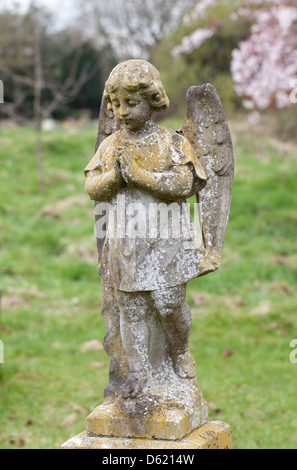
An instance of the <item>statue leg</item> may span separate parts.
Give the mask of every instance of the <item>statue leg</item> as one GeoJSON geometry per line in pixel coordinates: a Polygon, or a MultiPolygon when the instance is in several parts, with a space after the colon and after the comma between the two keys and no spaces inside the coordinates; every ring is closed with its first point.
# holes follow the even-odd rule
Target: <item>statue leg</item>
{"type": "Polygon", "coordinates": [[[149,355],[148,347],[149,345],[149,327],[148,323],[149,303],[149,297],[147,293],[143,292],[125,292],[116,290],[116,298],[120,311],[120,328],[122,341],[129,369],[129,374],[125,384],[122,386],[122,396],[125,398],[134,398],[141,393],[146,380],[146,372],[148,367],[149,355]]]}
{"type": "Polygon", "coordinates": [[[154,307],[160,318],[163,329],[176,374],[181,378],[193,378],[196,374],[196,364],[188,348],[191,325],[192,318],[190,308],[186,302],[186,284],[183,285],[150,292],[154,307]]]}
{"type": "Polygon", "coordinates": [[[127,378],[128,374],[128,367],[123,346],[122,343],[120,329],[120,311],[115,298],[114,289],[112,288],[101,279],[102,297],[102,310],[101,310],[106,326],[106,331],[103,342],[103,346],[110,360],[109,375],[109,383],[104,391],[105,398],[111,397],[118,394],[120,388],[127,378]]]}

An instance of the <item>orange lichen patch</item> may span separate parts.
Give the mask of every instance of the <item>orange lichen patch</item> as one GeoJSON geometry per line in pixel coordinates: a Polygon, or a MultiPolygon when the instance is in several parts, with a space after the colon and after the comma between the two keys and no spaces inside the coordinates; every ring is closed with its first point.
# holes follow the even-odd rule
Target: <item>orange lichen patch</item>
{"type": "MultiPolygon", "coordinates": [[[[195,395],[193,390],[192,395],[187,397],[186,402],[180,398],[181,390],[177,387],[175,396],[166,397],[157,395],[153,393],[146,393],[134,400],[126,400],[121,397],[112,401],[106,401],[95,409],[87,418],[87,430],[90,435],[99,435],[123,437],[144,438],[148,439],[152,438],[159,439],[175,440],[180,439],[192,432],[196,427],[206,422],[208,414],[208,407],[200,393],[195,395]]],[[[183,392],[189,395],[189,390],[183,392]]]]}
{"type": "Polygon", "coordinates": [[[197,428],[188,435],[182,439],[174,441],[151,439],[130,438],[96,437],[88,436],[87,430],[78,435],[70,439],[62,445],[62,448],[77,449],[232,449],[233,447],[231,432],[229,425],[221,421],[216,420],[212,420],[197,428]]]}

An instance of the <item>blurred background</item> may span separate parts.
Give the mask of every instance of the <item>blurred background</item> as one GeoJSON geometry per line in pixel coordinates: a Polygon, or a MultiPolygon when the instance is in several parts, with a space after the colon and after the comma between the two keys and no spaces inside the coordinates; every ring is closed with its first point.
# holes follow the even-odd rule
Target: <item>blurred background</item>
{"type": "Polygon", "coordinates": [[[161,117],[161,124],[178,130],[185,116],[185,95],[190,86],[209,82],[214,85],[221,99],[232,134],[236,166],[231,211],[221,267],[217,273],[189,282],[188,298],[193,314],[191,349],[198,364],[198,381],[209,404],[209,417],[230,423],[235,448],[297,448],[296,386],[297,362],[293,343],[297,335],[296,305],[297,256],[296,251],[297,203],[296,128],[297,114],[297,1],[273,0],[108,0],[21,0],[14,2],[3,0],[0,8],[0,333],[4,354],[0,363],[0,447],[53,448],[85,429],[85,418],[103,399],[103,389],[107,385],[108,361],[102,345],[105,328],[100,312],[100,280],[96,273],[97,258],[93,222],[93,206],[84,191],[84,169],[94,152],[98,114],[104,84],[111,70],[118,62],[131,58],[147,59],[157,67],[170,100],[170,107],[161,117]]]}
{"type": "Polygon", "coordinates": [[[220,1],[210,0],[150,0],[144,4],[136,0],[112,0],[108,2],[96,1],[67,0],[62,7],[57,0],[21,0],[15,4],[4,1],[0,10],[1,30],[0,44],[1,50],[1,77],[5,90],[5,104],[1,108],[1,118],[21,124],[41,120],[44,128],[57,124],[70,119],[97,119],[98,106],[105,82],[112,67],[120,61],[130,58],[144,58],[153,62],[160,72],[172,104],[166,116],[183,116],[185,103],[185,90],[193,84],[211,82],[217,89],[228,117],[243,113],[252,122],[258,122],[261,113],[275,116],[278,136],[285,138],[295,138],[296,105],[297,97],[296,5],[294,1],[271,0],[262,2],[255,0],[220,1]]]}

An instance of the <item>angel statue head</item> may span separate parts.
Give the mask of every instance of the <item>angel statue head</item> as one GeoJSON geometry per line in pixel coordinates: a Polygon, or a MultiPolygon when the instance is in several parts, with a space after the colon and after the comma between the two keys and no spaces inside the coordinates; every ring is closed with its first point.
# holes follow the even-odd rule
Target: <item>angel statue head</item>
{"type": "Polygon", "coordinates": [[[154,66],[145,60],[133,59],[118,64],[112,71],[105,85],[104,96],[107,102],[108,109],[113,111],[115,118],[126,127],[131,130],[135,127],[140,127],[149,120],[154,111],[164,111],[169,105],[169,100],[161,81],[160,74],[154,66]]]}

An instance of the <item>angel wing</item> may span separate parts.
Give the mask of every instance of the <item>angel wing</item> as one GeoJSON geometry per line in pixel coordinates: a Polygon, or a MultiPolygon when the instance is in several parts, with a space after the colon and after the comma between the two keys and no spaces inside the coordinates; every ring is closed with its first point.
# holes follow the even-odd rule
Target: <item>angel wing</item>
{"type": "Polygon", "coordinates": [[[208,177],[207,184],[196,196],[199,203],[203,241],[206,248],[213,257],[215,264],[219,267],[221,254],[229,216],[231,200],[232,184],[234,173],[234,162],[232,141],[226,117],[219,97],[214,87],[210,84],[205,84],[198,86],[193,86],[188,89],[186,100],[186,118],[180,130],[190,142],[196,154],[204,168],[208,177]]]}
{"type": "MultiPolygon", "coordinates": [[[[107,106],[107,102],[103,96],[102,98],[99,115],[97,136],[95,148],[95,153],[103,140],[114,132],[118,130],[120,126],[118,122],[114,117],[113,112],[108,110],[107,106]]],[[[97,237],[96,239],[97,243],[98,255],[98,261],[100,261],[104,242],[104,239],[97,237]]],[[[95,201],[94,206],[95,220],[95,224],[102,215],[98,215],[96,209],[96,205],[100,203],[100,201],[95,201]]]]}

